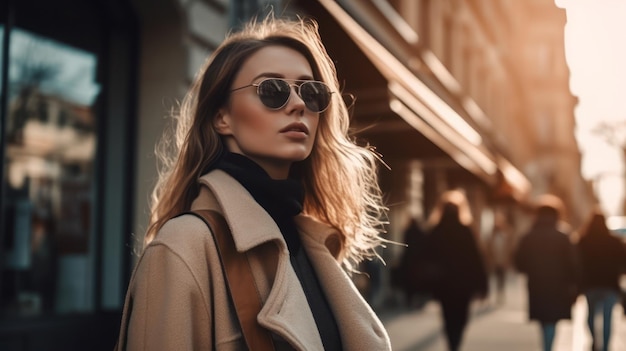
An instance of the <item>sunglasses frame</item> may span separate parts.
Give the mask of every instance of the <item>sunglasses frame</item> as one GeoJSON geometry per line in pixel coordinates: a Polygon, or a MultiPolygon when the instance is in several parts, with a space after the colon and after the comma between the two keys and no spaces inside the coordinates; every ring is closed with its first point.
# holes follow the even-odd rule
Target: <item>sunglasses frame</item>
{"type": "Polygon", "coordinates": [[[279,110],[285,107],[288,103],[291,97],[292,92],[291,87],[296,87],[296,94],[302,99],[305,104],[306,108],[313,112],[317,113],[321,113],[325,111],[330,105],[331,99],[333,92],[327,84],[321,81],[313,80],[307,80],[289,79],[272,77],[268,77],[256,83],[252,83],[244,86],[233,89],[229,92],[234,92],[240,90],[250,87],[256,87],[256,93],[259,98],[265,107],[271,110],[279,110]],[[260,90],[260,85],[269,80],[273,80],[284,81],[289,87],[289,94],[287,98],[284,103],[280,106],[275,108],[266,105],[261,97],[260,90]],[[319,111],[315,111],[309,108],[308,104],[304,99],[301,94],[301,86],[307,83],[317,83],[321,84],[327,88],[328,94],[328,103],[325,108],[319,111]],[[289,82],[297,82],[300,84],[294,84],[289,82]]]}

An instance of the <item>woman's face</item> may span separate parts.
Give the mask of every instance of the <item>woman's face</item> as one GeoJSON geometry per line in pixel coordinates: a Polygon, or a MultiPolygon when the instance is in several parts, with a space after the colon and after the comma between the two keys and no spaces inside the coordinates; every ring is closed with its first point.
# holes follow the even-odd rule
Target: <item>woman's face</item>
{"type": "MultiPolygon", "coordinates": [[[[254,85],[231,92],[228,106],[221,109],[215,124],[217,130],[225,139],[227,147],[231,152],[245,155],[265,169],[273,179],[283,179],[287,177],[291,163],[304,160],[310,155],[315,140],[320,114],[308,110],[300,97],[296,92],[296,87],[291,87],[291,94],[285,106],[277,110],[270,109],[261,102],[254,85]]],[[[306,58],[296,50],[283,46],[276,45],[262,48],[247,59],[234,80],[231,89],[235,89],[259,82],[267,78],[283,78],[287,80],[313,80],[313,72],[306,58]]]]}

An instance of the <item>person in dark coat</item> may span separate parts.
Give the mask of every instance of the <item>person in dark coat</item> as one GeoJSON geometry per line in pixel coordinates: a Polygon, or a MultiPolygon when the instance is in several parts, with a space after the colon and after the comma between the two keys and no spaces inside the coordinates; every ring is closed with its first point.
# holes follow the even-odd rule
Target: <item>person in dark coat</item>
{"type": "Polygon", "coordinates": [[[611,323],[613,307],[619,301],[620,293],[619,279],[621,274],[626,273],[626,248],[623,242],[610,232],[606,225],[606,219],[602,212],[598,210],[592,213],[588,221],[580,232],[580,239],[577,245],[582,269],[581,290],[585,295],[588,305],[588,325],[592,338],[592,350],[598,350],[599,345],[595,330],[595,318],[600,312],[603,316],[603,335],[602,350],[607,351],[611,334],[611,323]]]}
{"type": "Polygon", "coordinates": [[[487,240],[486,247],[488,265],[495,278],[496,286],[496,302],[500,304],[504,303],[505,297],[505,284],[508,271],[510,267],[513,232],[513,229],[507,220],[504,214],[500,213],[496,213],[493,228],[491,234],[487,240]]]}
{"type": "Polygon", "coordinates": [[[423,268],[422,262],[424,257],[426,233],[417,219],[412,218],[405,230],[403,242],[406,246],[403,250],[399,263],[391,272],[392,285],[397,288],[402,292],[406,306],[410,308],[415,307],[421,309],[428,299],[421,276],[423,268]]]}
{"type": "Polygon", "coordinates": [[[521,238],[514,257],[514,262],[516,269],[527,276],[529,319],[538,321],[541,326],[544,351],[551,351],[556,331],[556,325],[559,320],[571,318],[571,308],[577,295],[577,267],[574,247],[569,238],[559,226],[563,206],[560,199],[551,195],[543,195],[536,209],[536,216],[534,224],[528,233],[521,238]]]}
{"type": "Polygon", "coordinates": [[[472,218],[465,195],[461,191],[454,190],[443,193],[439,202],[432,213],[429,221],[431,228],[426,240],[425,258],[432,266],[431,272],[433,276],[431,289],[433,297],[441,304],[446,338],[449,350],[454,351],[459,349],[469,318],[470,303],[475,298],[485,299],[487,292],[487,274],[482,254],[471,226],[472,218]]]}

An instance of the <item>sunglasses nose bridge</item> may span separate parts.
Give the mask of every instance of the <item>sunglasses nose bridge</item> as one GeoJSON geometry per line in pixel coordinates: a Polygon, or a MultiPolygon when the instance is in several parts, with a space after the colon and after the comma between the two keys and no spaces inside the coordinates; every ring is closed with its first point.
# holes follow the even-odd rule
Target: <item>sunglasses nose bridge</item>
{"type": "Polygon", "coordinates": [[[302,102],[303,106],[306,106],[306,104],[303,98],[300,93],[301,92],[300,87],[301,89],[301,83],[300,85],[296,84],[289,84],[290,88],[290,94],[286,103],[287,103],[295,96],[302,102]]]}

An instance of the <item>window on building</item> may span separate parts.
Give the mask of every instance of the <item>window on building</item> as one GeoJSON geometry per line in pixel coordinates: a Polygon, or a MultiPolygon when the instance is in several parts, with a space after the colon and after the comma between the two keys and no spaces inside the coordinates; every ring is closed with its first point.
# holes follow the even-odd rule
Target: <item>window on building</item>
{"type": "Polygon", "coordinates": [[[537,135],[539,144],[542,146],[547,148],[551,146],[554,142],[555,133],[554,126],[555,117],[556,117],[548,107],[540,108],[536,114],[537,135]]]}
{"type": "Polygon", "coordinates": [[[94,284],[93,239],[94,164],[96,141],[96,114],[93,108],[100,91],[100,85],[96,80],[97,58],[94,54],[15,27],[10,33],[7,102],[5,129],[4,187],[3,290],[3,314],[20,316],[47,313],[64,313],[85,312],[93,309],[94,284]]]}
{"type": "Polygon", "coordinates": [[[132,179],[131,164],[133,152],[131,140],[134,117],[131,109],[133,78],[136,20],[129,2],[115,2],[68,0],[9,0],[0,7],[0,185],[0,350],[41,350],[50,348],[68,350],[106,350],[119,324],[123,292],[128,280],[125,270],[130,258],[125,246],[131,234],[129,221],[132,205],[132,192],[128,192],[132,179]]]}
{"type": "Polygon", "coordinates": [[[553,73],[552,70],[553,50],[551,46],[547,43],[542,43],[530,49],[531,62],[531,66],[535,67],[535,71],[538,77],[542,77],[553,73]]]}

